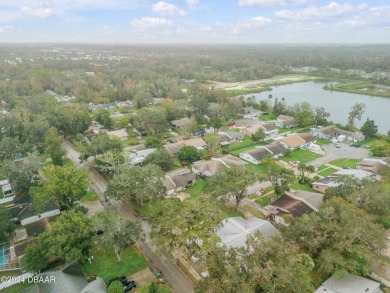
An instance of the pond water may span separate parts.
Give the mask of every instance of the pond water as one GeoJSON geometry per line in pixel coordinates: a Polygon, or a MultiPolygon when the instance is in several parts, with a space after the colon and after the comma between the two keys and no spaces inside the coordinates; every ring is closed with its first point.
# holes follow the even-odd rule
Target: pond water
{"type": "Polygon", "coordinates": [[[257,101],[262,100],[269,100],[269,94],[273,96],[270,101],[272,105],[276,97],[280,102],[283,97],[287,105],[292,105],[303,102],[308,102],[314,107],[323,107],[332,115],[329,119],[337,123],[346,124],[348,116],[352,106],[357,103],[364,103],[366,107],[363,115],[361,121],[356,120],[356,124],[359,128],[367,118],[373,119],[378,127],[379,133],[386,134],[390,128],[390,98],[386,98],[348,93],[324,90],[323,86],[330,83],[312,82],[305,82],[273,87],[271,91],[244,95],[246,97],[255,96],[257,101]]]}

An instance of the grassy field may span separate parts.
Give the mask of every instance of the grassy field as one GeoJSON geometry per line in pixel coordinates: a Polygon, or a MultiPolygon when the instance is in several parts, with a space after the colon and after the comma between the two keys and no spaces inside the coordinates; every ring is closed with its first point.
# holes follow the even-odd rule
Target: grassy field
{"type": "Polygon", "coordinates": [[[264,218],[264,214],[261,212],[255,209],[249,205],[244,205],[243,208],[244,209],[249,212],[256,217],[260,218],[260,219],[264,218]]]}
{"type": "Polygon", "coordinates": [[[319,165],[321,166],[317,167],[317,172],[321,171],[329,167],[326,165],[319,165]]]}
{"type": "Polygon", "coordinates": [[[252,169],[259,173],[263,173],[266,169],[267,168],[266,165],[262,164],[262,163],[257,165],[250,163],[248,163],[247,166],[252,169]]]}
{"type": "Polygon", "coordinates": [[[133,274],[147,267],[148,263],[146,259],[136,250],[135,246],[131,245],[123,250],[121,256],[121,260],[122,261],[118,262],[116,255],[113,249],[102,250],[102,249],[96,251],[92,253],[93,257],[94,257],[91,265],[88,261],[83,266],[84,271],[86,275],[91,275],[95,274],[99,277],[102,277],[107,284],[110,279],[119,276],[128,276],[133,274]]]}
{"type": "Polygon", "coordinates": [[[316,144],[320,146],[324,146],[323,145],[331,143],[331,141],[326,139],[319,138],[316,140],[316,144]]]}
{"type": "Polygon", "coordinates": [[[298,161],[301,163],[306,163],[311,161],[319,157],[320,157],[320,155],[316,153],[306,150],[298,149],[300,150],[294,150],[291,155],[290,157],[284,156],[280,159],[284,161],[286,162],[297,161],[298,161]]]}
{"type": "Polygon", "coordinates": [[[329,164],[331,164],[340,167],[340,168],[347,167],[355,169],[356,165],[359,161],[362,161],[359,159],[351,159],[341,158],[329,162],[329,164]]]}
{"type": "Polygon", "coordinates": [[[325,177],[338,171],[337,169],[333,168],[328,168],[320,172],[318,172],[318,174],[325,177]]]}
{"type": "Polygon", "coordinates": [[[243,217],[244,219],[244,215],[242,213],[232,210],[227,212],[229,218],[230,217],[243,217]]]}
{"type": "Polygon", "coordinates": [[[203,190],[207,182],[207,179],[197,179],[195,185],[190,187],[187,191],[192,197],[196,197],[200,196],[204,194],[204,192],[203,190]]]}

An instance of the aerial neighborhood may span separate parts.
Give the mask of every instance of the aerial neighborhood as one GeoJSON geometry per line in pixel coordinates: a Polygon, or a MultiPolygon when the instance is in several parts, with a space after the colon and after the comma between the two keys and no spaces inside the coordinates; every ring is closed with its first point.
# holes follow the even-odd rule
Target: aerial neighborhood
{"type": "MultiPolygon", "coordinates": [[[[332,111],[306,102],[291,104],[271,91],[263,96],[252,96],[253,88],[238,91],[236,82],[223,89],[210,65],[220,60],[216,56],[193,75],[183,75],[177,62],[176,67],[161,57],[173,48],[163,48],[160,53],[150,49],[112,59],[99,52],[80,47],[76,49],[57,49],[61,52],[34,50],[35,60],[10,66],[2,73],[10,80],[1,84],[0,143],[0,277],[0,292],[97,292],[197,292],[201,293],[238,292],[339,292],[343,293],[390,292],[390,133],[385,133],[390,125],[376,125],[376,117],[361,118],[370,105],[356,103],[347,108],[342,120],[335,119],[332,111]],[[90,56],[88,62],[64,59],[68,51],[79,57],[90,56]],[[178,74],[165,76],[160,61],[178,74]],[[59,59],[44,59],[57,54],[59,59]],[[32,67],[28,74],[22,70],[32,67]]],[[[312,75],[296,76],[298,82],[311,82],[312,75]]],[[[196,57],[183,53],[183,62],[196,57]]]]}

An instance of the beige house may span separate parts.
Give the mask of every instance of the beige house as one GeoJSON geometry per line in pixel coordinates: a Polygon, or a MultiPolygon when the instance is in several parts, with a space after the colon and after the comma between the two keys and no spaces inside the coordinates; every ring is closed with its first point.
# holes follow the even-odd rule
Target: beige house
{"type": "Polygon", "coordinates": [[[275,125],[280,128],[290,128],[294,126],[295,124],[295,122],[294,117],[283,115],[279,115],[276,120],[275,125]]]}
{"type": "Polygon", "coordinates": [[[112,131],[108,131],[107,134],[112,137],[116,137],[123,141],[125,141],[129,139],[129,135],[126,130],[127,129],[123,129],[125,128],[117,130],[112,131]]]}
{"type": "Polygon", "coordinates": [[[221,170],[225,168],[229,168],[233,166],[239,166],[247,164],[247,163],[240,159],[232,155],[228,154],[228,155],[217,157],[211,158],[211,160],[203,160],[197,161],[192,164],[192,171],[197,175],[206,177],[210,177],[214,175],[221,170]]]}
{"type": "Polygon", "coordinates": [[[195,184],[196,180],[196,176],[195,174],[190,172],[190,170],[184,168],[182,169],[175,170],[173,171],[165,174],[165,177],[163,183],[167,190],[167,195],[170,195],[175,193],[178,192],[186,190],[189,187],[195,184]]]}
{"type": "Polygon", "coordinates": [[[365,158],[361,161],[356,164],[356,169],[369,171],[375,173],[375,174],[379,174],[385,170],[389,167],[390,159],[390,157],[371,157],[369,158],[365,158]]]}

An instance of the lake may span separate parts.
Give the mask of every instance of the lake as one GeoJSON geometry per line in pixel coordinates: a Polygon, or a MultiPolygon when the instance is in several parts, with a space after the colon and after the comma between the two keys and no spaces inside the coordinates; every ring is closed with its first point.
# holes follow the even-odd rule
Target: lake
{"type": "Polygon", "coordinates": [[[322,87],[330,83],[312,82],[305,82],[273,87],[271,91],[244,95],[246,97],[255,96],[257,101],[265,99],[267,101],[270,94],[274,97],[270,100],[273,104],[276,96],[280,102],[283,97],[287,105],[292,105],[303,102],[308,102],[314,107],[324,107],[331,115],[329,119],[337,123],[345,125],[352,106],[357,103],[364,103],[366,107],[363,115],[361,121],[356,120],[356,125],[360,128],[367,118],[373,119],[378,127],[379,133],[386,134],[390,127],[390,98],[386,98],[371,96],[324,90],[322,87]]]}

